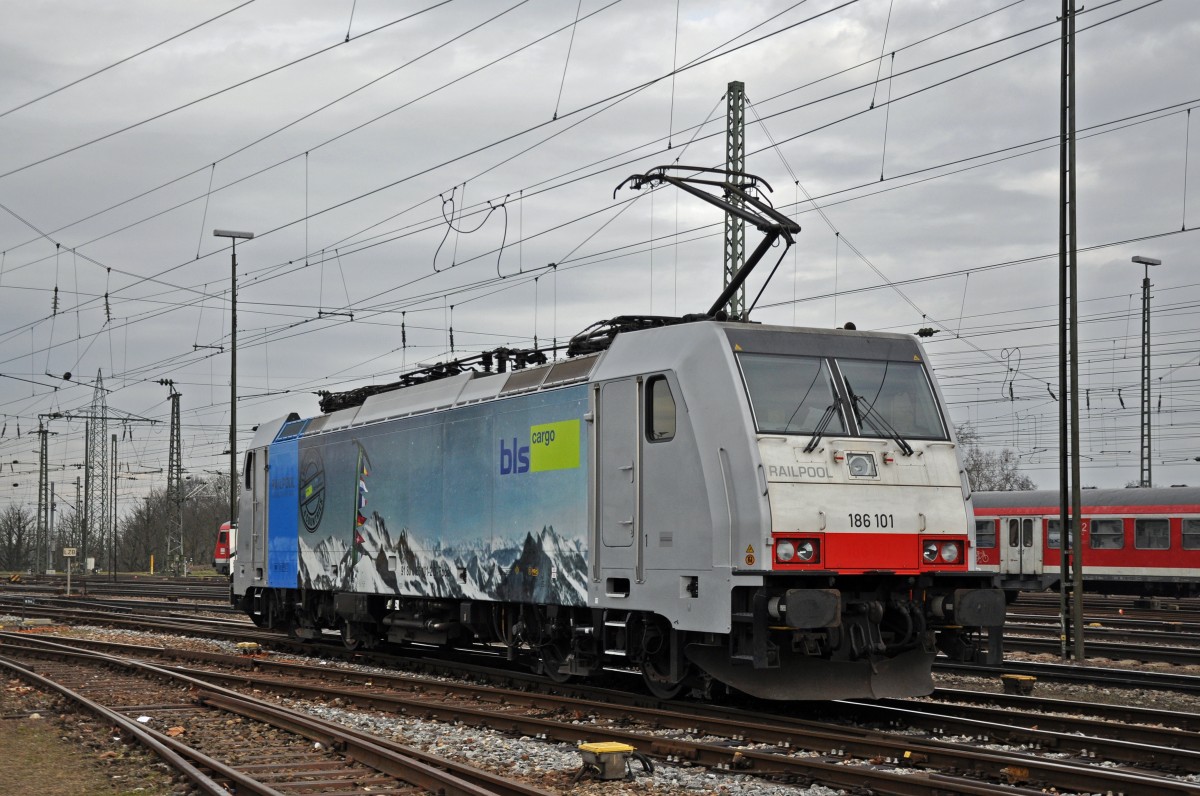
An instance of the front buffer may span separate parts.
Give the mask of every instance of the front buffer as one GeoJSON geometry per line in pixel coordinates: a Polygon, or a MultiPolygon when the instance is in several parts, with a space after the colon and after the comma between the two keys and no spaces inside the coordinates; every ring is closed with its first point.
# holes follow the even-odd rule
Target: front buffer
{"type": "Polygon", "coordinates": [[[755,697],[774,700],[904,697],[932,693],[931,664],[938,649],[959,660],[986,657],[979,640],[980,629],[1003,626],[1005,607],[1003,591],[990,587],[990,580],[973,575],[956,577],[870,578],[837,579],[839,588],[821,588],[813,579],[760,587],[742,587],[734,590],[734,625],[727,643],[691,643],[684,649],[688,658],[714,678],[755,697]]]}

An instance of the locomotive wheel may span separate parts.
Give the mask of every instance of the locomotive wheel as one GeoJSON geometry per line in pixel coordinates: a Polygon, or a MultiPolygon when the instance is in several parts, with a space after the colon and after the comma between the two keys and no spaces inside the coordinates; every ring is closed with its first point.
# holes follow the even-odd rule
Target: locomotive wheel
{"type": "Polygon", "coordinates": [[[684,690],[687,679],[686,675],[677,682],[672,683],[669,679],[669,675],[661,672],[653,659],[649,658],[642,661],[641,667],[644,683],[652,695],[661,700],[670,700],[675,698],[684,690]]]}
{"type": "Polygon", "coordinates": [[[353,627],[351,623],[344,621],[341,625],[340,632],[344,647],[350,651],[357,651],[363,644],[363,636],[357,632],[357,628],[353,627]]]}
{"type": "Polygon", "coordinates": [[[650,693],[659,699],[666,700],[674,699],[685,687],[692,670],[690,665],[683,665],[679,680],[671,680],[671,651],[670,646],[672,638],[669,625],[661,620],[651,621],[646,624],[643,639],[645,653],[640,666],[645,684],[650,693]]]}
{"type": "Polygon", "coordinates": [[[540,648],[539,656],[542,672],[547,678],[556,683],[563,684],[571,681],[574,676],[569,673],[560,672],[560,666],[568,657],[567,651],[561,648],[559,644],[552,642],[540,648]]]}

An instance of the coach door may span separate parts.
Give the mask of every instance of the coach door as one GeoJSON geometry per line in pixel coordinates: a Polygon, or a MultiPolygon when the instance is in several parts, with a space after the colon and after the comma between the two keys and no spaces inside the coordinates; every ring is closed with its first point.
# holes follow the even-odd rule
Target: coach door
{"type": "MultiPolygon", "coordinates": [[[[596,524],[601,543],[597,547],[599,570],[632,570],[635,566],[639,528],[638,483],[640,475],[640,452],[638,384],[633,378],[600,384],[596,394],[596,435],[597,469],[596,524]]],[[[623,573],[617,573],[621,577],[629,577],[623,573]]]]}
{"type": "Polygon", "coordinates": [[[1000,524],[1001,571],[1003,574],[1036,576],[1041,573],[1041,545],[1040,518],[1025,516],[1021,517],[1001,517],[1000,524]]]}

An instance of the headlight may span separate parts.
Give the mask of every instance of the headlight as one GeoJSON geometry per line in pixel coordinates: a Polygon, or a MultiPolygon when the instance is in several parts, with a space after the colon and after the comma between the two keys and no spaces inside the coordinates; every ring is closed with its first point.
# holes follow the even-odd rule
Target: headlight
{"type": "Polygon", "coordinates": [[[779,561],[786,562],[791,561],[795,555],[796,549],[792,541],[782,540],[777,542],[775,546],[776,556],[779,561]]]}
{"type": "Polygon", "coordinates": [[[951,542],[941,544],[941,556],[944,562],[949,563],[957,563],[959,556],[959,546],[955,543],[951,542]]]}
{"type": "Polygon", "coordinates": [[[849,454],[847,457],[847,466],[851,477],[877,477],[877,471],[874,457],[870,454],[849,454]]]}
{"type": "Polygon", "coordinates": [[[800,560],[805,562],[813,560],[816,552],[816,548],[813,542],[807,540],[802,542],[799,547],[798,554],[800,560]]]}
{"type": "Polygon", "coordinates": [[[931,542],[927,542],[924,546],[923,551],[923,555],[925,563],[933,563],[937,560],[939,551],[937,543],[931,542]]]}

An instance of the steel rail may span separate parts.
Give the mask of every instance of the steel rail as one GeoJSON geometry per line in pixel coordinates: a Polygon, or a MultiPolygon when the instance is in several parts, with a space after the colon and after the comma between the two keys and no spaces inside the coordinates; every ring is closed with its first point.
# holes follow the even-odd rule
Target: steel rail
{"type": "Polygon", "coordinates": [[[1045,680],[1091,684],[1101,684],[1132,688],[1157,688],[1188,693],[1200,693],[1200,676],[1109,668],[1105,667],[1007,660],[1000,666],[954,662],[947,659],[937,658],[934,664],[935,670],[973,676],[999,676],[1005,674],[1029,674],[1045,680]]]}
{"type": "MultiPolygon", "coordinates": [[[[1087,655],[1094,658],[1099,657],[1117,660],[1138,660],[1144,662],[1163,662],[1184,665],[1192,665],[1200,663],[1200,648],[1176,647],[1153,645],[1144,645],[1086,640],[1087,655]]],[[[1039,639],[1024,637],[1010,637],[1006,636],[1004,642],[1007,651],[1017,650],[1034,653],[1052,653],[1058,651],[1060,643],[1058,639],[1039,639]]]]}
{"type": "Polygon", "coordinates": [[[371,767],[439,793],[459,793],[463,796],[551,796],[547,791],[520,783],[434,755],[378,738],[317,718],[282,709],[259,700],[202,690],[197,697],[200,703],[277,726],[320,742],[342,744],[345,752],[371,767]],[[457,788],[447,788],[447,776],[463,781],[457,788]]]}
{"type": "MultiPolygon", "coordinates": [[[[1189,786],[1177,790],[1175,781],[1162,777],[1046,761],[1032,756],[980,750],[971,745],[901,738],[883,733],[839,730],[813,722],[775,719],[773,725],[729,718],[718,719],[658,709],[455,684],[421,684],[429,691],[444,690],[490,697],[507,705],[561,707],[570,712],[638,720],[654,727],[664,727],[727,736],[743,743],[769,744],[788,749],[799,748],[814,752],[867,759],[887,757],[899,763],[929,765],[1004,778],[1016,766],[1026,769],[1030,778],[1063,787],[1119,791],[1124,787],[1153,785],[1162,793],[1193,793],[1189,786]]],[[[680,739],[649,738],[642,732],[591,725],[563,724],[557,721],[456,704],[439,705],[431,701],[428,693],[414,697],[310,684],[292,679],[279,679],[240,673],[220,673],[186,669],[188,674],[207,680],[241,684],[255,689],[335,697],[360,706],[444,721],[459,721],[493,729],[572,741],[599,739],[628,743],[651,755],[688,760],[718,767],[746,765],[755,773],[798,774],[845,787],[853,782],[822,779],[830,773],[812,760],[759,750],[755,751],[680,739]]],[[[1164,762],[1181,751],[1111,740],[1109,746],[1125,760],[1164,762]]],[[[1066,747],[1078,742],[1066,734],[999,727],[1000,731],[1025,734],[1052,747],[1066,747]]],[[[1083,739],[1080,748],[1103,746],[1103,739],[1083,739]]],[[[973,729],[981,734],[989,728],[985,722],[973,722],[973,729]]],[[[909,719],[917,715],[910,709],[903,711],[909,719]]],[[[369,675],[375,689],[379,675],[369,675]]],[[[1200,753],[1192,760],[1200,769],[1200,753]]],[[[926,717],[946,723],[943,716],[926,717]]],[[[885,783],[870,786],[886,790],[885,783]]]]}
{"type": "Polygon", "coordinates": [[[1054,716],[1043,714],[1016,716],[1006,709],[959,706],[885,700],[875,703],[856,700],[841,700],[836,704],[843,705],[858,716],[886,721],[896,721],[941,734],[949,732],[972,736],[981,743],[1035,744],[1043,750],[1068,751],[1099,759],[1141,765],[1147,764],[1192,773],[1200,772],[1200,751],[1195,747],[1200,738],[1194,733],[1122,725],[1100,726],[1093,720],[1054,716]],[[1096,735],[1097,729],[1108,729],[1114,734],[1125,733],[1125,738],[1096,735]],[[1148,735],[1152,740],[1134,739],[1132,735],[1148,735]]]}
{"type": "MultiPolygon", "coordinates": [[[[188,778],[194,786],[202,792],[211,796],[228,796],[228,790],[186,760],[176,744],[168,738],[143,727],[135,721],[92,700],[54,681],[28,669],[6,656],[0,656],[0,665],[21,679],[40,688],[57,693],[72,702],[134,738],[145,747],[156,754],[168,765],[188,778]]],[[[256,789],[254,781],[240,782],[241,777],[231,770],[219,764],[215,767],[207,766],[221,776],[226,776],[260,796],[284,796],[284,794],[266,787],[256,789]]]]}
{"type": "MultiPolygon", "coordinates": [[[[42,638],[31,639],[36,643],[28,646],[13,647],[0,638],[0,649],[16,649],[28,653],[87,660],[106,665],[115,665],[189,685],[199,693],[198,704],[233,712],[320,742],[330,749],[339,749],[348,757],[385,774],[445,796],[551,796],[547,791],[421,753],[425,760],[415,758],[407,748],[397,745],[386,748],[376,742],[364,740],[364,736],[332,723],[281,708],[211,684],[187,674],[144,662],[107,654],[79,650],[42,638]]],[[[238,775],[250,792],[273,796],[285,795],[244,775],[238,775]]],[[[202,758],[201,753],[175,741],[178,754],[202,758]]],[[[228,790],[214,783],[216,789],[210,793],[227,796],[228,790]]],[[[236,770],[218,763],[222,767],[236,774],[236,770]]],[[[122,717],[126,723],[138,725],[122,717]]]]}
{"type": "MultiPolygon", "coordinates": [[[[613,716],[635,717],[658,726],[694,727],[759,743],[769,743],[787,747],[800,746],[822,752],[852,753],[868,758],[886,754],[913,762],[941,765],[950,768],[1004,772],[1015,764],[1011,755],[965,765],[954,757],[955,745],[891,738],[866,738],[861,734],[836,733],[815,723],[767,717],[772,725],[723,718],[710,724],[698,715],[679,716],[672,712],[596,702],[569,702],[572,709],[613,716]]],[[[401,676],[358,673],[321,667],[314,669],[326,678],[332,676],[377,687],[384,681],[403,681],[424,691],[419,699],[414,699],[298,683],[294,680],[280,681],[247,674],[228,674],[181,670],[202,679],[238,683],[260,689],[272,688],[292,692],[307,691],[318,697],[335,694],[343,699],[376,708],[426,715],[434,708],[428,700],[434,691],[464,692],[478,699],[499,700],[512,704],[547,707],[554,697],[495,688],[420,681],[401,676]]],[[[313,669],[300,664],[252,660],[209,653],[158,650],[162,653],[228,664],[232,660],[247,668],[273,669],[294,674],[313,669]]],[[[1118,758],[1166,764],[1175,750],[1116,743],[1118,758]]],[[[1095,749],[1103,745],[1103,739],[1060,738],[1048,733],[1035,739],[1052,748],[1095,749]]],[[[463,709],[455,705],[435,717],[445,720],[462,719],[463,709]]],[[[529,734],[548,731],[541,726],[521,726],[517,730],[529,734]]],[[[488,720],[499,715],[492,711],[484,711],[479,723],[490,726],[488,720]]],[[[976,723],[970,729],[979,735],[987,734],[988,725],[976,723]]],[[[564,740],[578,740],[579,726],[572,726],[564,740]]],[[[950,724],[944,716],[919,719],[928,722],[950,724]]],[[[721,753],[727,762],[730,750],[722,746],[721,753]]],[[[1063,774],[1062,768],[1050,772],[1055,778],[1063,774]]],[[[725,765],[720,757],[710,764],[725,765]]],[[[1019,767],[1024,767],[1025,759],[1018,756],[1019,767]]],[[[1007,728],[1008,733],[1020,732],[1020,728],[1007,728]]]]}
{"type": "MultiPolygon", "coordinates": [[[[1076,713],[1084,713],[1122,724],[1127,731],[1138,724],[1174,727],[1187,732],[1200,733],[1200,715],[1188,712],[1099,702],[1079,702],[1052,697],[1028,696],[990,692],[943,688],[939,688],[930,696],[934,700],[959,703],[994,705],[1023,711],[1031,709],[1076,713]]],[[[1192,747],[1200,750],[1200,742],[1192,747]]],[[[932,703],[922,700],[925,705],[932,703]]],[[[885,704],[891,700],[882,700],[885,704]]]]}

